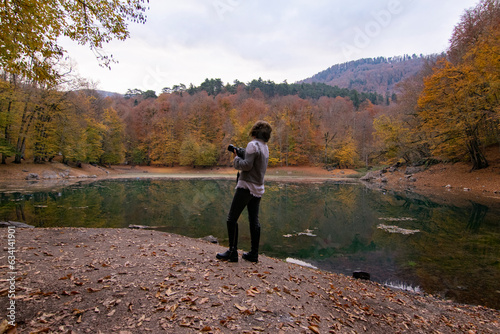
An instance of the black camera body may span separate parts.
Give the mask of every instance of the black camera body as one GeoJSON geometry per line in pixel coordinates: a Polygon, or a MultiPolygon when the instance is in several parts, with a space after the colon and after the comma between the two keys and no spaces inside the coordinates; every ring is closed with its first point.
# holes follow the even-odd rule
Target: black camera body
{"type": "Polygon", "coordinates": [[[245,149],[240,147],[237,147],[231,144],[230,144],[227,149],[229,149],[227,150],[233,153],[236,152],[237,156],[243,159],[245,158],[245,149]]]}

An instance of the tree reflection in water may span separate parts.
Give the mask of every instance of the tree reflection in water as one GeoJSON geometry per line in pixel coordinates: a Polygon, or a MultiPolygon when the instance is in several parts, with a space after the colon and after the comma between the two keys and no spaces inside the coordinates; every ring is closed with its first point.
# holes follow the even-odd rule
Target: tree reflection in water
{"type": "MultiPolygon", "coordinates": [[[[500,308],[500,213],[500,209],[473,203],[465,207],[438,204],[414,194],[394,196],[368,189],[361,185],[329,182],[311,184],[297,183],[268,182],[261,204],[261,223],[262,227],[261,248],[266,255],[284,259],[291,257],[310,263],[322,269],[351,275],[356,270],[369,272],[373,280],[397,282],[462,302],[500,308]],[[418,233],[406,234],[377,228],[381,223],[395,227],[392,231],[418,230],[418,233]]],[[[0,219],[18,221],[39,227],[56,227],[67,226],[119,228],[132,224],[152,226],[160,226],[161,230],[196,238],[214,235],[225,246],[227,241],[225,221],[234,190],[234,180],[169,180],[141,179],[137,180],[109,180],[86,185],[68,187],[58,192],[39,192],[31,194],[9,193],[0,194],[0,219]]],[[[247,217],[244,213],[240,219],[240,248],[248,249],[250,241],[247,217]]]]}

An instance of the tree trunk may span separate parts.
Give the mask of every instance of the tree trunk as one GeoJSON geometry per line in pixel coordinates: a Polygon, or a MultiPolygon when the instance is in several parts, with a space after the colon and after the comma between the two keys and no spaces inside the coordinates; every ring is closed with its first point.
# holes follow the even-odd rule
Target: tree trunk
{"type": "Polygon", "coordinates": [[[486,168],[489,166],[488,162],[482,150],[481,150],[479,141],[475,138],[472,139],[471,138],[467,144],[467,146],[472,163],[473,165],[472,170],[477,170],[481,169],[486,168]]]}
{"type": "MultiPolygon", "coordinates": [[[[6,123],[4,131],[5,144],[7,145],[11,145],[10,130],[10,121],[11,113],[12,101],[12,97],[9,101],[7,109],[6,123]]],[[[2,153],[1,164],[6,164],[6,160],[9,155],[5,154],[7,153],[2,153]]]]}

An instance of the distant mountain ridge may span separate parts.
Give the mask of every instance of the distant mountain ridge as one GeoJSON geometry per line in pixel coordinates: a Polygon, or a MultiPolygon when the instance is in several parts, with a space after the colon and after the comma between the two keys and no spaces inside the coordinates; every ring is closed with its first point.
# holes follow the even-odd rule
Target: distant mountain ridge
{"type": "Polygon", "coordinates": [[[124,95],[116,92],[113,92],[101,90],[97,90],[97,91],[101,96],[106,97],[110,97],[118,95],[118,96],[122,96],[124,95]]]}
{"type": "Polygon", "coordinates": [[[394,93],[396,84],[404,79],[417,74],[425,63],[428,60],[436,56],[419,56],[415,55],[409,56],[409,55],[390,57],[365,58],[344,63],[334,65],[329,68],[299,82],[302,83],[323,83],[333,86],[337,86],[341,88],[354,89],[360,92],[374,92],[384,95],[394,93]]]}

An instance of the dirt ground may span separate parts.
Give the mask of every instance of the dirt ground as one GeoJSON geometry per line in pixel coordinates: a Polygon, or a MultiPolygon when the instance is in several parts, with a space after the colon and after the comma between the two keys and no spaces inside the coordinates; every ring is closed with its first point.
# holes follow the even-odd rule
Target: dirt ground
{"type": "MultiPolygon", "coordinates": [[[[0,279],[0,333],[260,333],[500,333],[500,311],[478,306],[460,305],[423,294],[415,294],[391,289],[375,283],[311,269],[264,256],[255,264],[241,260],[237,263],[218,262],[214,254],[225,250],[222,246],[203,241],[151,230],[59,228],[43,229],[5,229],[1,230],[0,279]],[[16,328],[8,327],[8,308],[14,300],[16,328]],[[9,249],[13,244],[16,251],[14,268],[10,268],[9,249]]],[[[444,201],[469,200],[484,200],[498,202],[500,198],[500,163],[494,162],[488,169],[471,172],[469,166],[460,164],[437,165],[408,177],[403,169],[386,173],[387,182],[372,184],[384,190],[420,192],[444,201]]],[[[55,162],[38,165],[28,164],[0,166],[0,187],[19,187],[56,185],[62,186],[75,182],[124,177],[235,177],[235,170],[230,168],[198,169],[118,166],[107,168],[83,165],[80,169],[55,162]],[[25,180],[30,173],[38,174],[39,180],[25,180]]],[[[351,170],[327,171],[321,168],[269,168],[266,178],[271,179],[322,180],[361,176],[351,170]]]]}
{"type": "Polygon", "coordinates": [[[479,170],[471,170],[471,165],[466,163],[437,164],[424,169],[424,170],[410,175],[405,173],[407,167],[399,168],[397,171],[385,173],[388,182],[382,184],[378,184],[379,187],[393,191],[400,192],[414,192],[427,196],[435,201],[440,202],[459,204],[459,202],[468,202],[472,201],[489,205],[498,205],[500,202],[500,149],[497,147],[490,147],[487,151],[487,156],[489,163],[489,167],[479,170]]]}
{"type": "MultiPolygon", "coordinates": [[[[418,295],[387,288],[379,284],[308,268],[263,256],[257,264],[241,260],[237,263],[221,262],[215,259],[215,254],[224,250],[221,246],[204,241],[152,230],[60,228],[45,229],[15,229],[16,245],[15,274],[9,274],[5,253],[2,257],[0,298],[3,321],[8,304],[9,283],[5,280],[15,277],[15,319],[17,326],[11,333],[188,333],[500,333],[500,312],[483,307],[462,305],[440,300],[428,295],[418,295]]],[[[8,238],[4,232],[0,242],[6,247],[8,238]]]]}

